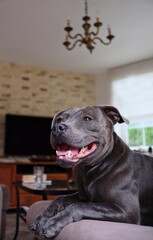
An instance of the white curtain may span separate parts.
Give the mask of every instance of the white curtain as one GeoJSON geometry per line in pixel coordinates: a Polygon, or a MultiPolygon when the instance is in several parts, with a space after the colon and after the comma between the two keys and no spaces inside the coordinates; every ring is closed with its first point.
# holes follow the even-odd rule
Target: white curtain
{"type": "MultiPolygon", "coordinates": [[[[129,120],[131,124],[141,124],[146,122],[146,124],[150,123],[150,126],[153,125],[153,60],[150,64],[138,64],[134,67],[129,66],[121,69],[112,71],[110,75],[111,87],[111,101],[112,105],[116,106],[124,116],[129,120]]],[[[119,124],[115,126],[115,129],[120,136],[128,143],[128,128],[125,124],[121,126],[119,124]]]]}

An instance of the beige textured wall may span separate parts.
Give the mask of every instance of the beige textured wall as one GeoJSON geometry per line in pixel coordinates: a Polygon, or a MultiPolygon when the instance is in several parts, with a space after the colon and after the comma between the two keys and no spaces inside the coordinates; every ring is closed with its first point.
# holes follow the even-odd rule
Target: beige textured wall
{"type": "Polygon", "coordinates": [[[66,72],[42,68],[40,67],[23,66],[11,63],[0,62],[0,155],[3,155],[4,138],[5,120],[5,113],[11,113],[27,115],[44,116],[52,116],[58,111],[64,108],[76,106],[92,105],[95,104],[95,85],[93,76],[86,74],[81,74],[70,72],[66,72]]]}

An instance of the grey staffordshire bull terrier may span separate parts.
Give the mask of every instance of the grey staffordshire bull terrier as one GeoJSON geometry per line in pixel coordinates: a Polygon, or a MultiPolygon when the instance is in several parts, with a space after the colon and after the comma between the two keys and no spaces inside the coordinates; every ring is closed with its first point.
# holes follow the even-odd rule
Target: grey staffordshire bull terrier
{"type": "Polygon", "coordinates": [[[82,219],[90,219],[148,225],[153,225],[153,158],[136,152],[131,151],[128,147],[113,130],[113,125],[117,123],[129,122],[119,112],[117,109],[111,106],[86,106],[88,107],[77,108],[64,110],[56,114],[53,120],[51,132],[51,143],[57,154],[57,160],[61,166],[68,168],[76,165],[78,169],[77,186],[77,193],[70,195],[57,197],[44,212],[37,216],[33,221],[30,228],[35,231],[36,235],[50,238],[56,236],[61,230],[64,227],[70,223],[78,221],[82,219]]]}

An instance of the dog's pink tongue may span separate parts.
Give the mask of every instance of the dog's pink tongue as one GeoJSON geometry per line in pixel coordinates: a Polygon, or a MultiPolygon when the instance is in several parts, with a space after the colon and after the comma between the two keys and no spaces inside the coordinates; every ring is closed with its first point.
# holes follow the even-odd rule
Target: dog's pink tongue
{"type": "Polygon", "coordinates": [[[56,153],[56,154],[58,157],[63,156],[64,157],[73,159],[78,153],[78,149],[74,147],[69,147],[65,146],[64,148],[63,146],[61,150],[57,150],[56,153]]]}

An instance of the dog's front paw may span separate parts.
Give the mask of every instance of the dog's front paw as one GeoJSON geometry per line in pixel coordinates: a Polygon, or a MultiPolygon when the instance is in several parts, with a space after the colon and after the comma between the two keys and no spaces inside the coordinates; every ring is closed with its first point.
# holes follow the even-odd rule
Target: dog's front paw
{"type": "Polygon", "coordinates": [[[59,234],[59,233],[64,227],[70,223],[75,222],[81,220],[81,217],[76,208],[73,207],[73,203],[72,205],[68,207],[64,210],[61,212],[60,212],[53,217],[48,219],[44,225],[40,227],[39,226],[38,232],[37,232],[39,236],[42,236],[46,238],[50,238],[54,237],[59,234]]]}
{"type": "Polygon", "coordinates": [[[41,229],[45,224],[48,220],[50,218],[54,215],[55,215],[57,211],[56,207],[53,206],[56,204],[52,203],[51,205],[40,214],[34,218],[30,226],[30,229],[34,231],[38,231],[38,229],[41,229]]]}
{"type": "Polygon", "coordinates": [[[45,225],[45,224],[48,220],[50,217],[50,216],[48,211],[44,211],[43,213],[39,215],[35,218],[33,220],[30,226],[30,229],[33,231],[39,231],[37,230],[42,228],[41,227],[45,225]]]}
{"type": "Polygon", "coordinates": [[[39,216],[35,218],[32,222],[30,226],[30,228],[32,231],[36,231],[39,227],[40,225],[41,215],[39,215],[39,216]]]}
{"type": "Polygon", "coordinates": [[[49,218],[47,222],[46,223],[46,224],[39,226],[39,227],[36,233],[37,235],[45,238],[52,238],[59,234],[59,233],[65,225],[65,223],[64,225],[62,221],[60,221],[60,220],[57,215],[56,217],[54,217],[50,219],[49,218]]]}

